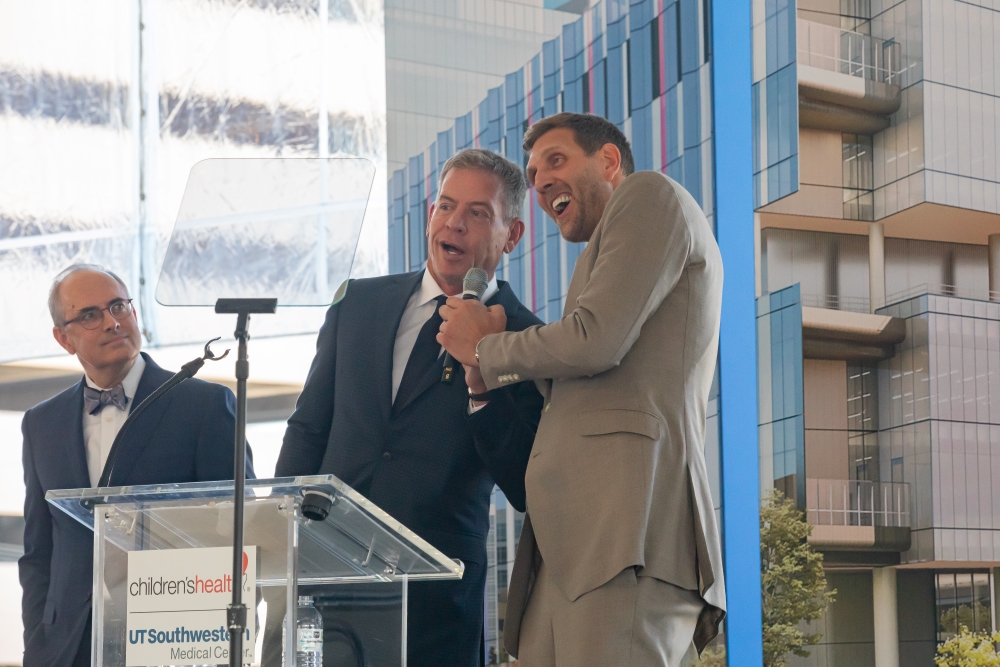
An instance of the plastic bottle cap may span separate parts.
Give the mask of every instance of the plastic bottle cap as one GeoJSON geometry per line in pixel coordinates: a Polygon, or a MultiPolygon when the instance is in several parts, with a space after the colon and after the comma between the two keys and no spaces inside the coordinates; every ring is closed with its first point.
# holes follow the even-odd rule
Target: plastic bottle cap
{"type": "Polygon", "coordinates": [[[313,596],[298,596],[298,605],[313,605],[313,596]]]}

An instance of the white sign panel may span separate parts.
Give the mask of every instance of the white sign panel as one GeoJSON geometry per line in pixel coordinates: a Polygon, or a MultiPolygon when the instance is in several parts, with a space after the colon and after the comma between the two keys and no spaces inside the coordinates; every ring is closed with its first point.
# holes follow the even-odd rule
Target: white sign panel
{"type": "MultiPolygon", "coordinates": [[[[227,663],[229,659],[229,633],[226,627],[226,610],[232,595],[232,549],[228,547],[134,551],[128,553],[127,643],[126,667],[157,667],[163,665],[197,665],[227,663]]],[[[247,625],[243,642],[244,651],[243,664],[256,662],[255,649],[256,632],[254,612],[257,564],[257,547],[246,546],[243,557],[242,598],[248,608],[247,625]]]]}

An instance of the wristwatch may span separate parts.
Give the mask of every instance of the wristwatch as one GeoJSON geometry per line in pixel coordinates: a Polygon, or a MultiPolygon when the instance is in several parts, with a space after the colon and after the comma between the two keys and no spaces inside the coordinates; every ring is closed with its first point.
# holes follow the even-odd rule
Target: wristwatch
{"type": "Polygon", "coordinates": [[[480,402],[489,401],[491,397],[491,393],[489,390],[483,393],[473,393],[471,387],[467,387],[469,398],[474,401],[480,402]]]}

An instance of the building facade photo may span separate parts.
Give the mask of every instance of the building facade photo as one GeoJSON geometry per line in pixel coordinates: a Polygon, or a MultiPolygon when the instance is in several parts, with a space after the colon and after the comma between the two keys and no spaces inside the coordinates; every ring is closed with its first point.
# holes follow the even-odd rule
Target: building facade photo
{"type": "MultiPolygon", "coordinates": [[[[808,629],[824,636],[808,658],[793,658],[795,666],[933,665],[935,647],[965,625],[974,630],[998,629],[996,571],[1000,564],[1000,164],[996,144],[1000,131],[1000,18],[991,4],[950,0],[753,0],[752,9],[751,87],[760,491],[777,488],[794,500],[814,529],[809,542],[824,555],[829,588],[837,590],[836,602],[808,629]]],[[[521,137],[531,122],[563,110],[599,114],[618,124],[632,142],[638,169],[660,170],[687,187],[714,223],[716,191],[728,188],[713,164],[713,128],[723,122],[712,100],[713,59],[712,14],[723,5],[706,0],[607,0],[556,7],[563,26],[512,70],[482,82],[478,101],[427,130],[425,146],[404,156],[390,154],[389,205],[389,267],[394,273],[420,268],[425,258],[424,227],[441,165],[457,150],[472,146],[488,147],[524,165],[521,137]]],[[[581,247],[562,241],[554,224],[530,200],[525,206],[526,238],[503,263],[500,275],[544,321],[561,317],[568,278],[581,247]]],[[[499,652],[505,594],[520,518],[496,492],[492,592],[486,645],[499,652]]],[[[719,382],[713,390],[707,449],[718,511],[726,495],[720,477],[719,382]]]]}

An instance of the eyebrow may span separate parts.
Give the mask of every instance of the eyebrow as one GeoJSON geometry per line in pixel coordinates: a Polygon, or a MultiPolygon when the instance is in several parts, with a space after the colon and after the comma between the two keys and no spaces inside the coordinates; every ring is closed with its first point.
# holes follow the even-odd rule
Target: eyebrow
{"type": "MultiPolygon", "coordinates": [[[[493,204],[491,202],[483,201],[474,201],[469,203],[470,206],[480,206],[492,209],[493,204]]],[[[446,195],[440,195],[438,199],[445,200],[451,203],[459,203],[457,200],[446,195]]]]}
{"type": "Polygon", "coordinates": [[[78,315],[86,311],[101,310],[110,306],[117,302],[128,301],[127,298],[120,297],[116,297],[110,301],[103,307],[97,305],[87,306],[80,309],[76,311],[78,315]]]}

